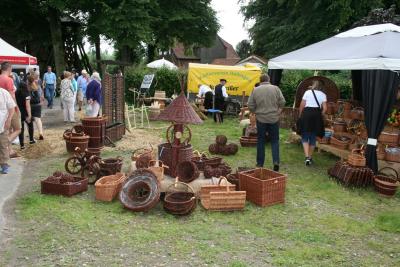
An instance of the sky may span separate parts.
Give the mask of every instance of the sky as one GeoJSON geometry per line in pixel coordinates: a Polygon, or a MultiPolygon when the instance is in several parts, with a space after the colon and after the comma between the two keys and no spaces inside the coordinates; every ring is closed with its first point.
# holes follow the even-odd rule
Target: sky
{"type": "Polygon", "coordinates": [[[248,33],[244,25],[244,18],[240,12],[239,14],[240,6],[237,0],[212,0],[212,5],[213,9],[217,12],[217,17],[222,28],[219,31],[219,35],[225,40],[234,46],[235,48],[238,43],[244,39],[248,39],[248,33]]]}

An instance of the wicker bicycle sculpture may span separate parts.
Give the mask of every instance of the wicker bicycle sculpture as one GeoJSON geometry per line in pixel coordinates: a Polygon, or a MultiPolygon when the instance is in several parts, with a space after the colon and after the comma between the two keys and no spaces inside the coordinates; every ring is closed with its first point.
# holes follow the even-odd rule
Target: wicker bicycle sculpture
{"type": "Polygon", "coordinates": [[[100,170],[100,165],[99,163],[100,157],[89,153],[86,151],[82,152],[80,148],[76,147],[74,154],[75,155],[68,158],[65,163],[65,170],[69,173],[73,175],[78,175],[79,173],[82,177],[86,177],[89,179],[89,183],[92,184],[99,178],[100,170]]]}

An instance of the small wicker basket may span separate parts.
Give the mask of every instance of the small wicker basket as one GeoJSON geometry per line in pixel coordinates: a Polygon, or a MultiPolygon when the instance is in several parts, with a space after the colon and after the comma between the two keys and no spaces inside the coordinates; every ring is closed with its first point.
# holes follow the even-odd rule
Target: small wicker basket
{"type": "Polygon", "coordinates": [[[363,151],[362,147],[359,149],[353,149],[349,155],[348,158],[348,163],[353,166],[360,167],[365,167],[366,165],[366,159],[364,155],[364,151],[363,151]]]}
{"type": "Polygon", "coordinates": [[[96,193],[96,198],[97,200],[106,201],[112,201],[115,197],[120,191],[123,183],[126,179],[126,178],[125,174],[121,173],[117,173],[109,176],[105,176],[96,181],[95,185],[96,193]]]}

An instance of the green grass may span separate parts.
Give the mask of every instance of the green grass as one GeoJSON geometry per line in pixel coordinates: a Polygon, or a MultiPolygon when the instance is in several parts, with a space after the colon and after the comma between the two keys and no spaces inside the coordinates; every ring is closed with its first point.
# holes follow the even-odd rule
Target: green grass
{"type": "MultiPolygon", "coordinates": [[[[175,217],[165,213],[161,204],[147,213],[133,213],[123,209],[119,202],[105,203],[94,200],[94,189],[71,198],[41,195],[38,181],[53,171],[62,168],[65,158],[48,157],[34,163],[24,179],[35,179],[35,185],[27,194],[17,200],[15,229],[13,239],[8,246],[0,248],[0,265],[35,266],[73,266],[85,264],[89,266],[124,266],[129,265],[156,266],[202,266],[206,264],[216,266],[400,266],[400,205],[399,195],[391,199],[382,198],[370,189],[346,189],[327,177],[326,170],[338,159],[326,153],[315,155],[316,165],[310,168],[304,166],[301,146],[285,143],[288,132],[281,131],[281,146],[282,172],[288,174],[285,204],[264,208],[247,203],[243,212],[207,212],[200,206],[188,217],[175,217]]],[[[190,127],[193,131],[192,143],[195,149],[205,151],[214,140],[216,134],[226,134],[231,142],[237,143],[242,131],[237,122],[232,119],[219,126],[208,120],[204,125],[190,127]]],[[[226,161],[234,167],[255,165],[255,148],[241,148],[236,156],[225,157],[226,161]]],[[[267,145],[267,166],[271,163],[270,149],[267,145]]],[[[149,130],[149,134],[165,135],[162,131],[149,130]]],[[[131,151],[126,151],[124,158],[128,159],[131,151]]],[[[153,123],[157,127],[167,124],[153,123]]]]}

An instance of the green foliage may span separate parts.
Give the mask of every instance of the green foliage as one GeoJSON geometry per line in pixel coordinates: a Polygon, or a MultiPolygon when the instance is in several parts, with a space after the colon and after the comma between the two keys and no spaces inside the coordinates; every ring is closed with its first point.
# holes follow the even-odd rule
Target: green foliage
{"type": "Polygon", "coordinates": [[[126,82],[125,91],[125,99],[129,104],[133,104],[134,100],[134,93],[128,90],[130,88],[134,88],[139,89],[143,79],[144,75],[148,74],[155,73],[154,79],[149,91],[149,95],[153,97],[155,90],[160,91],[165,91],[167,97],[171,97],[175,93],[180,93],[180,83],[178,78],[180,74],[178,70],[172,70],[165,68],[157,69],[157,70],[140,67],[127,69],[125,73],[125,84],[126,82]]]}
{"type": "Polygon", "coordinates": [[[394,3],[392,1],[372,0],[355,0],[323,1],[301,0],[300,1],[284,0],[279,1],[273,0],[256,0],[252,1],[242,1],[242,6],[241,10],[247,20],[255,20],[254,24],[250,29],[250,35],[252,39],[254,48],[256,54],[263,55],[269,58],[297,49],[324,39],[336,34],[340,31],[346,30],[355,22],[366,16],[371,9],[379,7],[387,7],[394,3]]]}
{"type": "Polygon", "coordinates": [[[241,59],[244,59],[250,56],[252,52],[252,48],[251,44],[249,40],[245,39],[238,43],[236,47],[236,51],[241,59]]]}
{"type": "MultiPolygon", "coordinates": [[[[314,75],[314,72],[309,70],[285,70],[282,75],[282,79],[280,87],[285,98],[287,103],[285,104],[288,106],[292,106],[294,102],[297,88],[301,81],[309,77],[314,75]]],[[[342,99],[350,99],[352,95],[351,75],[349,71],[339,71],[335,72],[323,71],[318,74],[328,78],[335,82],[338,87],[340,91],[340,95],[342,99]]]]}

